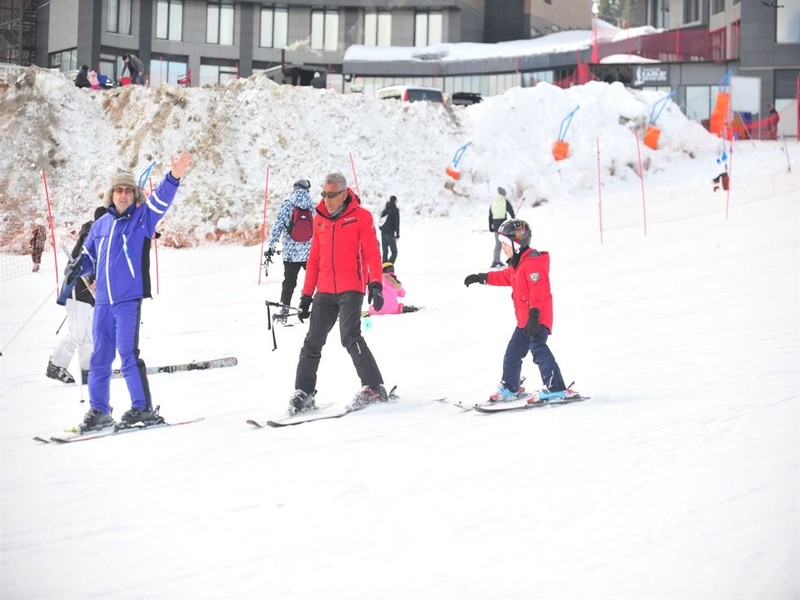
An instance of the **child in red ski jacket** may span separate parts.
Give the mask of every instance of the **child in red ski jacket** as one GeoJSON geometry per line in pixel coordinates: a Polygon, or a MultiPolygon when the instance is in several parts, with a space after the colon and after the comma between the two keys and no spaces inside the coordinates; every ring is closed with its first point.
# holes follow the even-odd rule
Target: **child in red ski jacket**
{"type": "Polygon", "coordinates": [[[523,358],[530,352],[534,362],[539,368],[544,385],[551,392],[566,390],[559,366],[546,342],[552,330],[553,312],[549,276],[549,254],[530,248],[531,230],[527,222],[517,219],[511,219],[503,223],[497,231],[509,266],[503,270],[469,275],[463,280],[466,286],[476,283],[512,287],[512,295],[517,325],[508,344],[503,361],[503,374],[498,392],[489,398],[495,400],[509,400],[520,396],[520,377],[523,358]]]}

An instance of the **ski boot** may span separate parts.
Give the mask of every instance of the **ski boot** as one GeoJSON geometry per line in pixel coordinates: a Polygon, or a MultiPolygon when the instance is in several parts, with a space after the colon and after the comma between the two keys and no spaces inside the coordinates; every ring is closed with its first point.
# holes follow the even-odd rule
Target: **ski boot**
{"type": "Polygon", "coordinates": [[[118,425],[117,423],[117,429],[121,429],[131,427],[140,423],[145,427],[165,422],[159,414],[159,406],[154,409],[144,409],[132,408],[125,412],[122,416],[118,425]]]}
{"type": "Polygon", "coordinates": [[[310,393],[304,392],[306,391],[297,388],[291,397],[288,412],[290,416],[317,409],[315,401],[316,390],[310,393]]]}
{"type": "Polygon", "coordinates": [[[351,402],[348,406],[348,410],[358,410],[369,404],[377,402],[387,402],[389,399],[389,395],[383,384],[380,384],[375,387],[365,386],[356,394],[351,402]]]}
{"type": "Polygon", "coordinates": [[[60,367],[49,361],[46,372],[46,376],[49,378],[59,380],[65,383],[74,383],[75,381],[74,377],[70,374],[66,368],[60,367]]]}
{"type": "Polygon", "coordinates": [[[104,413],[98,409],[92,408],[85,414],[83,422],[80,426],[80,432],[83,433],[91,431],[97,431],[115,425],[115,422],[110,412],[108,413],[104,413]]]}

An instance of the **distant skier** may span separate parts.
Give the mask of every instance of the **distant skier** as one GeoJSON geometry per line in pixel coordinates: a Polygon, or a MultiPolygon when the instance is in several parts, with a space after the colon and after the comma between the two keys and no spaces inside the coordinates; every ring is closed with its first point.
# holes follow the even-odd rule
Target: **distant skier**
{"type": "Polygon", "coordinates": [[[498,233],[499,227],[509,218],[515,218],[515,211],[506,197],[506,190],[502,187],[497,187],[497,195],[491,203],[489,213],[489,231],[495,233],[495,246],[493,255],[492,268],[505,266],[500,260],[501,244],[498,237],[498,233]]]}
{"type": "Polygon", "coordinates": [[[399,240],[400,213],[397,204],[397,197],[392,195],[382,211],[380,215],[379,226],[381,233],[382,257],[383,262],[395,263],[398,254],[396,240],[399,240]]]}
{"type": "Polygon", "coordinates": [[[277,244],[282,237],[284,274],[280,299],[280,303],[284,305],[276,317],[277,321],[285,323],[287,319],[293,293],[296,287],[298,275],[301,268],[306,269],[312,238],[311,229],[316,211],[314,204],[309,192],[311,184],[308,179],[302,179],[295,182],[290,197],[281,204],[272,227],[267,253],[269,258],[275,254],[277,244]],[[303,222],[296,226],[297,218],[309,219],[308,223],[303,222]]]}
{"type": "Polygon", "coordinates": [[[34,221],[33,232],[29,243],[30,245],[33,264],[32,272],[39,272],[41,261],[45,245],[46,245],[47,233],[45,226],[45,222],[43,218],[38,218],[34,221]]]}
{"type": "Polygon", "coordinates": [[[548,391],[562,391],[566,389],[558,364],[546,342],[552,330],[553,311],[549,275],[550,253],[530,248],[532,234],[528,222],[518,219],[505,221],[497,230],[509,266],[503,270],[469,275],[463,280],[466,286],[476,283],[512,287],[512,297],[517,325],[507,346],[503,362],[503,373],[498,391],[491,396],[489,400],[509,400],[521,397],[520,379],[522,362],[527,353],[531,352],[533,361],[539,368],[542,380],[548,391]]]}

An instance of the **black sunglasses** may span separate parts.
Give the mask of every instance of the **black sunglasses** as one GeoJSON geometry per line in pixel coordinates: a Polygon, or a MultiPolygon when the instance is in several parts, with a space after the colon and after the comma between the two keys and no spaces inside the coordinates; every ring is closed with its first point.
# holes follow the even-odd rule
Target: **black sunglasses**
{"type": "Polygon", "coordinates": [[[342,191],[334,192],[327,192],[323,191],[322,190],[321,195],[323,198],[332,199],[341,194],[347,190],[340,190],[342,191]]]}

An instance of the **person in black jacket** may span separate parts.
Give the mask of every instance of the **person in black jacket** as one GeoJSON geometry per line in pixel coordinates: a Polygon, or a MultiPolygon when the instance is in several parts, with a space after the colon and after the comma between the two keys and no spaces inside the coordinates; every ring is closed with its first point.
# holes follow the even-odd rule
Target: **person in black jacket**
{"type": "Polygon", "coordinates": [[[380,218],[381,243],[382,247],[382,263],[390,262],[395,265],[397,254],[398,254],[396,240],[399,240],[399,233],[400,217],[399,210],[397,206],[397,197],[392,195],[381,213],[380,218]],[[391,250],[391,256],[388,255],[391,250]]]}
{"type": "MultiPolygon", "coordinates": [[[[67,316],[69,332],[58,344],[50,357],[46,372],[47,377],[59,380],[65,383],[74,383],[75,379],[67,370],[77,347],[78,351],[83,385],[88,382],[89,361],[93,350],[93,341],[92,334],[94,301],[93,276],[78,279],[72,294],[66,301],[67,316]]],[[[100,206],[95,210],[93,220],[87,222],[82,225],[77,241],[71,253],[73,260],[80,255],[85,240],[93,223],[107,212],[106,206],[100,206]]]]}
{"type": "Polygon", "coordinates": [[[90,82],[88,78],[88,71],[89,67],[86,65],[82,65],[75,79],[75,86],[79,88],[90,88],[91,86],[90,82]]]}

